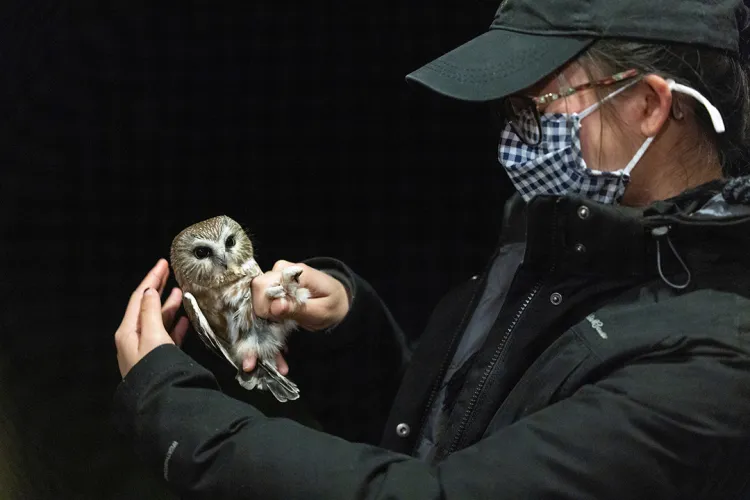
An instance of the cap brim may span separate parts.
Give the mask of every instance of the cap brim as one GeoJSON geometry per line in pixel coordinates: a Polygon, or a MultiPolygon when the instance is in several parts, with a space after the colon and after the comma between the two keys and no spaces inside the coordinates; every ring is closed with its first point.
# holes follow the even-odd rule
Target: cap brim
{"type": "Polygon", "coordinates": [[[575,38],[559,36],[542,36],[496,29],[491,30],[458,47],[406,76],[406,81],[419,83],[443,95],[465,101],[487,101],[501,98],[534,84],[566,63],[594,42],[594,38],[575,38]]]}

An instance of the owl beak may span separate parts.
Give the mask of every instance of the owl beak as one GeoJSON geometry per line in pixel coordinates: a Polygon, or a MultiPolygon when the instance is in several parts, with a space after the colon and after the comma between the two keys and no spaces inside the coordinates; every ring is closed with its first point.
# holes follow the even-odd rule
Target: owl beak
{"type": "Polygon", "coordinates": [[[228,269],[227,260],[226,261],[226,256],[222,255],[222,256],[216,258],[217,261],[225,270],[228,269]]]}

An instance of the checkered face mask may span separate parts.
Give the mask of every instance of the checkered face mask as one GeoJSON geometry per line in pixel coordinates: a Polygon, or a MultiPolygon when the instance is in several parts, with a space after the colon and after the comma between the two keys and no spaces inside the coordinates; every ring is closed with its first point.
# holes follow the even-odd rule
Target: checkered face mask
{"type": "Polygon", "coordinates": [[[580,194],[594,201],[609,204],[616,203],[622,198],[630,178],[630,172],[651,143],[654,137],[649,137],[626,167],[618,171],[606,172],[588,168],[582,155],[580,138],[581,120],[594,111],[606,100],[610,99],[630,86],[634,82],[617,90],[598,102],[579,113],[564,114],[560,113],[540,115],[540,124],[542,139],[538,145],[530,146],[523,142],[508,123],[502,132],[498,148],[499,160],[506,170],[515,187],[526,202],[540,194],[562,195],[570,193],[580,194]]]}
{"type": "MultiPolygon", "coordinates": [[[[540,194],[562,195],[570,193],[579,194],[592,200],[607,204],[613,204],[620,201],[630,180],[630,173],[651,144],[653,137],[647,138],[628,164],[620,170],[605,172],[588,168],[582,156],[580,138],[581,120],[598,108],[601,104],[637,82],[632,82],[579,113],[563,114],[544,114],[540,115],[541,141],[537,146],[529,146],[521,140],[508,123],[502,132],[498,149],[498,159],[504,167],[515,187],[526,202],[540,194]]],[[[724,133],[724,125],[720,112],[701,94],[692,88],[667,80],[670,90],[687,94],[699,101],[707,110],[717,133],[724,133]]]]}

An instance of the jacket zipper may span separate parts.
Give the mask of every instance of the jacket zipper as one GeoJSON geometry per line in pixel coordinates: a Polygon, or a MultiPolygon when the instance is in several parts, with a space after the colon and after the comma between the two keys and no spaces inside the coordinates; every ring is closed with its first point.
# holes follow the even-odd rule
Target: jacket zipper
{"type": "Polygon", "coordinates": [[[489,376],[504,350],[507,344],[508,339],[515,328],[524,312],[542,287],[543,281],[539,280],[535,285],[520,307],[506,331],[492,357],[489,365],[485,370],[476,389],[473,394],[466,411],[460,421],[458,430],[447,452],[449,454],[455,451],[468,423],[470,417],[489,376]]]}
{"type": "MultiPolygon", "coordinates": [[[[474,409],[485,386],[486,382],[505,349],[508,340],[511,334],[519,322],[523,314],[539,291],[544,283],[544,278],[540,278],[530,292],[513,318],[491,359],[490,364],[485,370],[462,418],[455,436],[452,441],[447,453],[448,454],[455,452],[468,424],[474,409]]],[[[551,229],[552,241],[556,241],[557,235],[557,206],[555,204],[552,219],[553,223],[551,229]]],[[[556,269],[557,256],[553,256],[552,264],[547,274],[548,277],[553,274],[556,269]]]]}
{"type": "MultiPolygon", "coordinates": [[[[472,294],[469,304],[459,325],[452,337],[448,348],[442,360],[440,370],[436,381],[433,385],[418,428],[418,434],[422,433],[428,417],[431,411],[435,398],[445,376],[450,359],[452,356],[453,347],[460,333],[463,332],[477,305],[478,299],[483,292],[486,285],[488,271],[498,254],[497,251],[490,260],[490,264],[482,275],[480,282],[472,294]]],[[[415,454],[420,442],[419,436],[412,447],[411,455],[415,454]]]]}

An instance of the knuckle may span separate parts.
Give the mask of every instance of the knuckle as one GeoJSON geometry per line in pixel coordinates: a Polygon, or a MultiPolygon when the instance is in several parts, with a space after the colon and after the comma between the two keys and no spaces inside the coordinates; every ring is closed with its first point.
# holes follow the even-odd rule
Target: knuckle
{"type": "Polygon", "coordinates": [[[277,271],[282,269],[290,264],[288,261],[284,260],[279,260],[277,261],[276,261],[273,267],[273,271],[277,271]]]}

